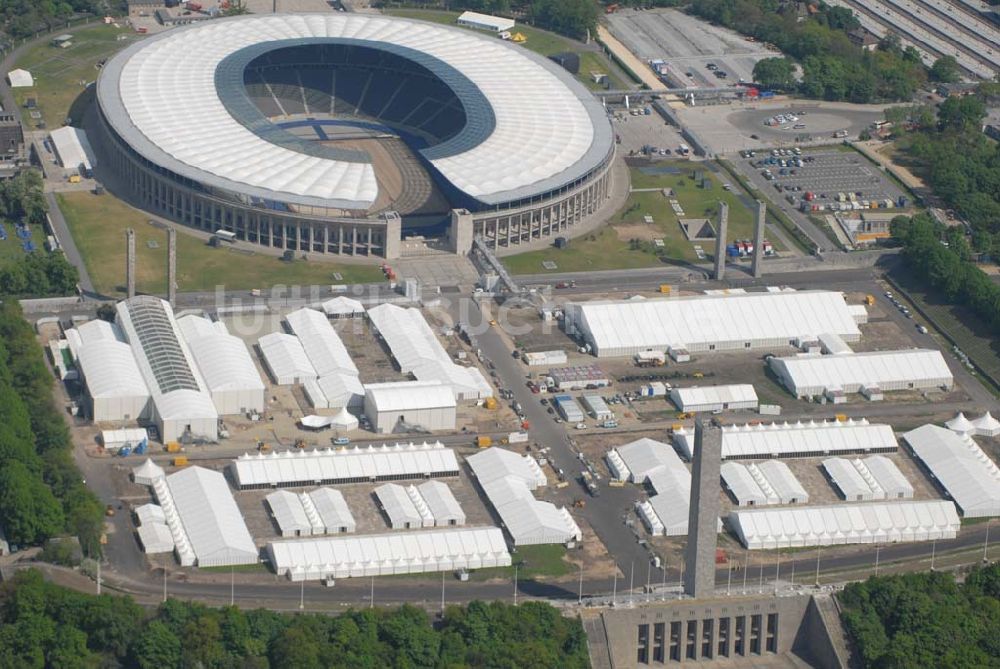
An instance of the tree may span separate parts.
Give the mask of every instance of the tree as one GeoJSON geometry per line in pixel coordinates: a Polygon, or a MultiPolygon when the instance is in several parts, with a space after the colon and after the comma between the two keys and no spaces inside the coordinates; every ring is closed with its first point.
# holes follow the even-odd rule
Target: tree
{"type": "Polygon", "coordinates": [[[8,461],[0,465],[0,525],[4,528],[7,538],[13,543],[27,545],[39,543],[63,530],[64,518],[61,507],[48,487],[31,473],[25,465],[17,461],[8,461]]]}
{"type": "Polygon", "coordinates": [[[132,645],[130,649],[130,657],[133,664],[141,669],[158,669],[179,666],[181,657],[181,642],[168,626],[157,620],[153,620],[143,631],[132,645]]]}
{"type": "Polygon", "coordinates": [[[939,58],[934,62],[929,71],[930,77],[933,81],[945,83],[952,83],[960,80],[961,76],[961,71],[957,61],[952,55],[946,55],[939,58]]]}
{"type": "Polygon", "coordinates": [[[950,97],[941,104],[938,111],[939,122],[942,128],[961,131],[974,130],[978,132],[982,121],[986,115],[986,108],[984,102],[976,96],[969,95],[957,97],[950,97]]]}
{"type": "Polygon", "coordinates": [[[753,80],[762,87],[770,89],[789,90],[794,86],[794,64],[789,59],[780,57],[764,58],[757,62],[753,70],[753,80]]]}

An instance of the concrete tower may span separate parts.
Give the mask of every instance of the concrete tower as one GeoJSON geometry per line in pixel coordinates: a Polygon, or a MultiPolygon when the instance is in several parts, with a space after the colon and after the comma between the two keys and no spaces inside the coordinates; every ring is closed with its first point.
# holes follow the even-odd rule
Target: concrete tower
{"type": "Polygon", "coordinates": [[[167,252],[168,256],[167,269],[167,274],[168,302],[174,307],[176,303],[177,278],[176,267],[177,258],[176,245],[176,230],[172,227],[167,227],[167,252]]]}
{"type": "Polygon", "coordinates": [[[704,425],[699,417],[695,424],[695,439],[693,457],[688,539],[685,556],[684,590],[687,595],[696,599],[713,595],[715,588],[715,557],[720,506],[720,489],[722,434],[721,428],[714,424],[704,425]]]}
{"type": "Polygon", "coordinates": [[[714,263],[714,278],[717,280],[723,280],[725,271],[728,216],[728,207],[727,203],[720,201],[719,223],[716,232],[716,241],[714,263]]]}
{"type": "Polygon", "coordinates": [[[758,211],[754,231],[754,250],[752,258],[752,276],[759,279],[763,274],[762,262],[764,254],[763,246],[766,217],[766,205],[761,201],[757,200],[758,211]]]}
{"type": "Polygon", "coordinates": [[[126,232],[127,246],[126,271],[126,276],[127,298],[135,297],[136,293],[136,250],[135,233],[132,228],[127,228],[126,232]]]}

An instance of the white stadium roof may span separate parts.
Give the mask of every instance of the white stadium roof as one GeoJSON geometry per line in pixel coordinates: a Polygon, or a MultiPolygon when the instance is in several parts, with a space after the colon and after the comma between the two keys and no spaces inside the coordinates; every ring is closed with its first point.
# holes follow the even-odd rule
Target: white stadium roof
{"type": "Polygon", "coordinates": [[[406,533],[280,541],[268,543],[267,549],[276,572],[287,576],[294,581],[327,578],[345,578],[511,566],[511,559],[500,528],[458,528],[428,530],[406,533]]]}
{"type": "Polygon", "coordinates": [[[309,155],[264,140],[233,117],[221,99],[215,74],[222,63],[245,52],[259,55],[270,45],[286,47],[298,43],[377,43],[379,48],[420,61],[426,68],[461,75],[468,96],[486,100],[489,108],[480,114],[495,119],[493,131],[484,139],[429,160],[435,169],[459,190],[486,203],[497,203],[552,190],[583,176],[603,161],[612,148],[611,131],[600,104],[591,98],[585,88],[559,67],[514,45],[436,24],[364,14],[327,13],[248,16],[210,21],[162,33],[127,48],[107,63],[97,84],[101,107],[115,128],[144,157],[186,177],[237,190],[249,185],[254,195],[274,199],[297,196],[300,203],[363,210],[377,199],[379,187],[371,164],[309,155]]]}
{"type": "Polygon", "coordinates": [[[770,366],[796,396],[818,395],[828,390],[858,391],[862,388],[879,388],[883,390],[894,390],[931,387],[942,385],[950,387],[953,381],[952,374],[939,350],[913,349],[912,350],[880,351],[834,355],[815,355],[775,358],[771,358],[770,366]]]}
{"type": "Polygon", "coordinates": [[[758,346],[788,345],[791,340],[805,336],[813,338],[824,332],[834,332],[849,340],[857,340],[861,334],[840,292],[816,291],[759,292],[656,299],[566,303],[566,316],[587,336],[599,356],[625,356],[651,349],[685,348],[689,351],[703,351],[714,345],[718,351],[730,348],[744,349],[746,342],[758,346]]]}
{"type": "MultiPolygon", "coordinates": [[[[865,419],[849,419],[845,421],[832,421],[784,423],[767,423],[723,426],[722,459],[749,459],[779,457],[800,457],[841,453],[889,452],[897,450],[898,446],[891,427],[887,425],[871,424],[865,419]]],[[[674,432],[674,443],[687,459],[691,459],[694,437],[693,430],[683,428],[674,432]]]]}
{"type": "Polygon", "coordinates": [[[184,469],[165,478],[172,501],[197,560],[198,567],[221,566],[257,563],[258,552],[223,474],[197,466],[184,469]]]}
{"type": "Polygon", "coordinates": [[[931,500],[926,501],[879,502],[807,507],[789,507],[752,510],[735,509],[729,516],[729,523],[743,545],[752,550],[794,547],[922,541],[955,538],[960,527],[960,520],[952,501],[931,500]]]}
{"type": "Polygon", "coordinates": [[[966,518],[1000,516],[1000,471],[986,453],[969,436],[962,436],[944,428],[933,425],[925,425],[903,434],[903,438],[911,448],[914,454],[927,468],[954,501],[966,518]]]}
{"type": "Polygon", "coordinates": [[[459,467],[454,452],[439,442],[418,444],[405,444],[359,447],[341,450],[326,449],[273,452],[269,454],[245,454],[237,458],[231,465],[236,483],[241,488],[284,486],[301,486],[395,479],[407,477],[419,478],[431,475],[452,475],[458,473],[459,467]]]}

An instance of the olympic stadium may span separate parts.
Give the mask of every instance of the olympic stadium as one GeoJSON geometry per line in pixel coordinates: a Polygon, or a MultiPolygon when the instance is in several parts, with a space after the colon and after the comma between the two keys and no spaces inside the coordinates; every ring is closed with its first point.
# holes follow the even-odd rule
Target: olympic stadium
{"type": "Polygon", "coordinates": [[[380,16],[334,13],[233,17],[172,30],[137,43],[116,55],[103,68],[96,87],[103,163],[130,200],[149,211],[203,231],[229,230],[240,240],[277,249],[350,256],[399,257],[403,237],[422,234],[454,252],[466,253],[477,235],[501,255],[537,239],[574,235],[574,229],[609,197],[609,173],[616,143],[603,106],[569,73],[554,62],[494,37],[434,24],[380,16]]]}

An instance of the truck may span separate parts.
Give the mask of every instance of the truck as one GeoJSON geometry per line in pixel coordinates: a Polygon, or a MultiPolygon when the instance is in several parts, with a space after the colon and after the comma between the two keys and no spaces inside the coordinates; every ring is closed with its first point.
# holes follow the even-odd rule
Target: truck
{"type": "Polygon", "coordinates": [[[582,470],[580,476],[581,483],[592,497],[597,497],[601,494],[599,488],[590,472],[586,470],[582,470]]]}
{"type": "Polygon", "coordinates": [[[476,437],[476,446],[479,448],[487,448],[492,446],[492,437],[484,435],[480,435],[476,437]]]}
{"type": "Polygon", "coordinates": [[[181,450],[181,446],[178,442],[174,441],[172,442],[168,442],[165,446],[165,451],[168,453],[179,453],[181,450]]]}
{"type": "Polygon", "coordinates": [[[179,456],[174,458],[172,462],[173,466],[178,467],[188,466],[188,460],[187,456],[179,456]]]}

